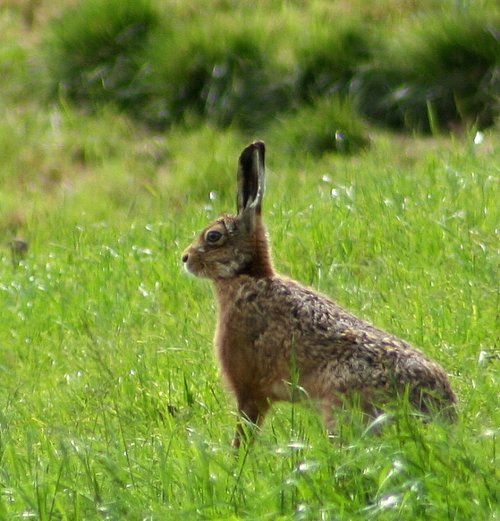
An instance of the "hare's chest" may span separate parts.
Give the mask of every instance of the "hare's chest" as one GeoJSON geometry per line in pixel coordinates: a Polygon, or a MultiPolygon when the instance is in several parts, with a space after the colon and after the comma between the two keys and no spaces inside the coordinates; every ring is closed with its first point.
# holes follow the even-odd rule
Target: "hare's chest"
{"type": "Polygon", "coordinates": [[[276,321],[270,320],[268,316],[257,313],[251,315],[241,314],[236,311],[232,311],[220,317],[215,338],[217,357],[224,377],[233,390],[248,389],[260,390],[261,394],[273,399],[288,399],[288,390],[283,388],[283,381],[290,381],[290,343],[289,334],[284,327],[277,327],[276,321]]]}
{"type": "Polygon", "coordinates": [[[218,357],[223,369],[231,371],[235,371],[235,367],[246,366],[247,369],[251,365],[256,353],[256,343],[265,327],[258,324],[259,320],[253,320],[243,313],[243,315],[236,310],[232,310],[220,316],[215,336],[215,344],[218,357]]]}
{"type": "Polygon", "coordinates": [[[215,337],[215,348],[218,361],[222,375],[232,389],[236,390],[243,387],[248,387],[252,385],[252,381],[255,377],[254,356],[251,355],[254,350],[252,343],[249,339],[248,332],[238,329],[235,324],[219,323],[217,329],[215,337]]]}

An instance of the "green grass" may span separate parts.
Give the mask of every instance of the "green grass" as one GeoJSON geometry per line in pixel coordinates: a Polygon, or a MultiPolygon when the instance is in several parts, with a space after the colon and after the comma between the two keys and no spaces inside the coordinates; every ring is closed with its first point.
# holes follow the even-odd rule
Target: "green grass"
{"type": "MultiPolygon", "coordinates": [[[[333,158],[316,164],[307,158],[298,169],[270,148],[269,198],[266,210],[278,268],[335,297],[351,309],[415,343],[447,367],[460,399],[460,422],[454,430],[438,425],[423,425],[403,415],[380,436],[365,435],[354,419],[344,418],[339,439],[329,443],[318,418],[304,406],[278,406],[245,458],[236,459],[229,448],[234,422],[234,406],[219,382],[211,345],[215,316],[213,299],[207,283],[182,275],[179,259],[182,249],[210,216],[233,205],[231,192],[214,201],[215,209],[203,209],[208,200],[188,199],[182,209],[167,206],[168,198],[137,206],[118,221],[111,209],[104,221],[75,211],[71,202],[61,202],[54,214],[25,228],[32,244],[29,256],[14,269],[6,249],[1,264],[1,411],[2,508],[4,519],[23,514],[39,519],[137,519],[175,519],[181,516],[206,519],[316,519],[320,517],[346,519],[490,519],[497,507],[495,472],[498,417],[496,365],[494,346],[497,308],[495,230],[498,167],[492,167],[490,157],[449,146],[442,152],[424,152],[410,165],[389,160],[399,145],[382,139],[375,151],[340,165],[333,158]]],[[[225,152],[234,159],[239,151],[231,141],[225,152]]],[[[233,164],[223,177],[233,183],[233,164]]]]}
{"type": "MultiPolygon", "coordinates": [[[[14,2],[0,14],[0,28],[9,28],[0,47],[0,145],[0,383],[0,519],[75,520],[199,519],[256,520],[495,520],[499,517],[498,477],[498,249],[499,193],[498,128],[484,133],[484,142],[474,145],[474,133],[425,140],[386,134],[368,127],[372,147],[354,155],[310,154],[300,143],[300,110],[293,125],[274,120],[273,132],[250,136],[231,126],[222,130],[203,120],[160,133],[148,130],[110,106],[89,113],[69,104],[48,105],[29,85],[48,11],[57,9],[57,2],[39,4],[33,28],[25,25],[23,2],[14,2]],[[378,436],[366,431],[355,414],[341,414],[338,438],[328,441],[319,417],[308,404],[277,405],[247,452],[237,457],[229,449],[236,419],[234,403],[220,382],[211,344],[217,314],[210,284],[182,273],[181,252],[209,219],[234,208],[236,160],[241,148],[253,137],[262,137],[268,144],[268,191],[264,208],[278,270],[334,297],[354,312],[413,342],[446,367],[459,398],[459,422],[455,427],[421,423],[401,409],[378,436]],[[31,245],[25,258],[14,263],[7,243],[15,236],[24,237],[31,245]]],[[[322,126],[304,111],[304,132],[309,137],[322,126]]],[[[387,1],[387,20],[398,19],[400,5],[387,1]]],[[[372,20],[383,16],[373,4],[364,13],[372,20]]],[[[315,5],[316,13],[330,9],[330,2],[315,5]]],[[[175,8],[190,10],[185,2],[175,8]]]]}

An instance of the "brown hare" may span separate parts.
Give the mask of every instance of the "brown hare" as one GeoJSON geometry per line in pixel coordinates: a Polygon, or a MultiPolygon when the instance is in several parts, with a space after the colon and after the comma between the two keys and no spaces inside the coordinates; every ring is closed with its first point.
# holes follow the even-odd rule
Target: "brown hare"
{"type": "MultiPolygon", "coordinates": [[[[263,142],[255,142],[244,149],[239,159],[237,205],[237,215],[224,215],[209,225],[184,253],[182,259],[188,271],[197,276],[210,279],[214,282],[218,303],[218,324],[215,339],[217,353],[223,375],[236,398],[240,415],[248,422],[260,425],[273,401],[293,400],[297,394],[302,394],[318,403],[324,415],[327,426],[333,428],[333,410],[355,397],[368,414],[376,413],[379,405],[407,392],[412,405],[424,413],[438,410],[453,419],[456,399],[444,370],[414,347],[347,312],[329,298],[277,274],[273,269],[266,232],[261,215],[264,192],[265,162],[265,147],[263,142]]],[[[233,446],[238,447],[245,434],[244,423],[239,420],[233,446]]]]}

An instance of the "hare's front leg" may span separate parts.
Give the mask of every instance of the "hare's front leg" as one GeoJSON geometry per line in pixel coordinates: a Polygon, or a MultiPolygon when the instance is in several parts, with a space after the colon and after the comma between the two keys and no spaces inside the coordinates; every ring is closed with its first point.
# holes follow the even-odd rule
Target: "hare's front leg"
{"type": "Polygon", "coordinates": [[[270,405],[268,400],[257,399],[250,397],[237,396],[238,410],[240,417],[238,420],[235,436],[233,442],[233,447],[237,449],[240,447],[242,440],[247,443],[248,439],[248,430],[245,425],[251,424],[257,427],[261,425],[267,412],[268,412],[270,405]]]}

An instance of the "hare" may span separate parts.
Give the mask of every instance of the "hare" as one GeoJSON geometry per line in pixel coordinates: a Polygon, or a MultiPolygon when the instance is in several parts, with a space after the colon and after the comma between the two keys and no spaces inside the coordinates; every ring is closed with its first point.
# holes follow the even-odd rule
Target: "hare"
{"type": "Polygon", "coordinates": [[[215,338],[216,349],[222,373],[235,396],[240,416],[233,444],[237,448],[245,437],[245,421],[259,426],[274,401],[294,400],[300,393],[319,403],[328,428],[334,428],[333,411],[355,397],[367,413],[376,415],[379,406],[407,391],[412,406],[425,413],[438,410],[450,419],[454,419],[456,398],[444,370],[411,345],[379,329],[348,312],[327,297],[274,272],[266,231],[261,217],[265,177],[265,144],[259,141],[246,146],[239,158],[237,204],[237,215],[224,215],[206,227],[198,238],[184,252],[182,260],[188,271],[197,276],[210,279],[214,282],[218,303],[218,323],[215,338]]]}

